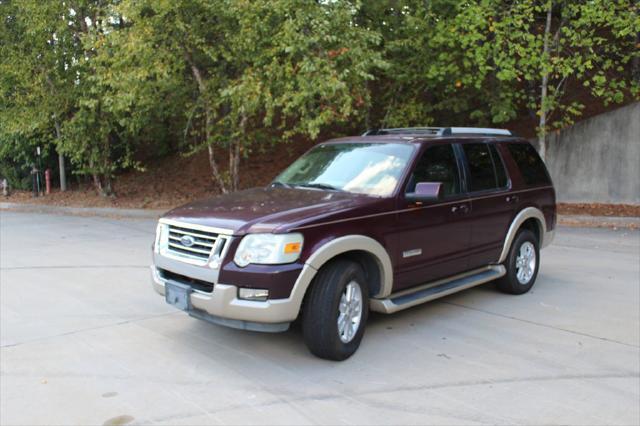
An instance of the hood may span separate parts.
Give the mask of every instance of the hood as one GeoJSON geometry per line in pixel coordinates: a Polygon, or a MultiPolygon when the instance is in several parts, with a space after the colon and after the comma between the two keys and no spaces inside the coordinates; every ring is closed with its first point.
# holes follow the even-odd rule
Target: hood
{"type": "Polygon", "coordinates": [[[169,211],[162,218],[231,230],[235,236],[251,232],[277,232],[325,219],[349,210],[359,210],[367,205],[376,203],[379,198],[350,193],[309,189],[294,189],[268,187],[264,188],[255,188],[192,202],[169,211]]]}

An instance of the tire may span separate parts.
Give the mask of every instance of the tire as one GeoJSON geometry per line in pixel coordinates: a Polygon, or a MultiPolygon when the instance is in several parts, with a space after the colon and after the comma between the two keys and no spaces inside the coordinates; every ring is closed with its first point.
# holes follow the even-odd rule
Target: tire
{"type": "Polygon", "coordinates": [[[534,284],[538,274],[540,258],[539,247],[539,243],[534,233],[527,229],[522,229],[517,234],[511,246],[507,259],[504,264],[506,268],[506,275],[497,281],[498,289],[509,294],[523,294],[529,291],[534,284]]]}
{"type": "Polygon", "coordinates": [[[368,317],[368,287],[363,269],[357,263],[346,260],[335,260],[322,267],[315,278],[306,300],[303,312],[302,330],[305,344],[313,354],[321,358],[339,361],[349,358],[358,348],[364,334],[365,325],[368,317]],[[351,293],[352,304],[342,303],[347,302],[349,297],[348,292],[351,293]],[[338,323],[339,319],[346,326],[340,327],[338,323]],[[356,300],[360,295],[360,303],[356,300]]]}

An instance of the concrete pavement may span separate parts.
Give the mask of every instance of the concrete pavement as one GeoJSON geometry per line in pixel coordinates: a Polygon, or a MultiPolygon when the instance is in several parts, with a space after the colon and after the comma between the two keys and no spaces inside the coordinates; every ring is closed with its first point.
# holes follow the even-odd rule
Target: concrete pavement
{"type": "Polygon", "coordinates": [[[148,276],[149,250],[156,224],[150,218],[118,219],[0,211],[0,424],[513,424],[640,424],[640,231],[560,228],[554,245],[542,252],[542,269],[535,288],[523,297],[499,294],[490,284],[390,316],[375,315],[370,319],[364,341],[356,355],[342,363],[319,360],[306,351],[299,330],[274,335],[231,330],[195,320],[169,306],[151,289],[148,276]]]}

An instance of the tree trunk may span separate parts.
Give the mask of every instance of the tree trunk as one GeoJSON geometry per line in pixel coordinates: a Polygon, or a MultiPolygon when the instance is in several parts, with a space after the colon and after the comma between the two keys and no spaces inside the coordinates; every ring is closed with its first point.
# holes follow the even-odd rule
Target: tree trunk
{"type": "Polygon", "coordinates": [[[239,171],[240,153],[240,149],[241,141],[237,140],[233,141],[229,147],[229,165],[230,185],[230,189],[233,193],[239,189],[239,171]]]}
{"type": "Polygon", "coordinates": [[[105,171],[102,174],[102,191],[101,195],[105,197],[114,195],[112,183],[112,169],[110,155],[111,138],[111,134],[106,134],[103,139],[103,145],[101,167],[103,167],[105,171]]]}
{"type": "MultiPolygon", "coordinates": [[[[635,55],[632,60],[632,78],[636,80],[638,82],[640,82],[640,57],[639,55],[635,55]]],[[[640,33],[639,31],[636,35],[636,46],[640,46],[640,33]]]]}
{"type": "Polygon", "coordinates": [[[231,181],[232,191],[236,191],[239,190],[240,179],[239,175],[240,157],[240,151],[241,145],[243,141],[246,136],[246,128],[247,118],[245,114],[243,114],[240,123],[240,127],[241,139],[239,140],[233,141],[229,148],[229,169],[231,181]]]}
{"type": "Polygon", "coordinates": [[[209,162],[212,174],[214,179],[218,184],[222,193],[227,193],[228,191],[224,182],[224,180],[220,173],[214,154],[214,147],[211,141],[211,112],[209,106],[207,102],[206,108],[205,127],[205,136],[207,141],[207,145],[209,162]]]}
{"type": "Polygon", "coordinates": [[[98,195],[105,197],[113,195],[110,163],[109,152],[109,135],[104,135],[102,142],[102,150],[98,152],[98,167],[95,167],[95,163],[92,158],[89,163],[89,169],[92,170],[92,178],[94,186],[98,195]]]}
{"type": "Polygon", "coordinates": [[[109,196],[114,196],[113,188],[112,183],[112,179],[110,175],[105,173],[104,178],[104,182],[103,193],[102,195],[106,197],[109,196]]]}
{"type": "MultiPolygon", "coordinates": [[[[67,187],[66,177],[65,162],[64,155],[59,152],[58,155],[59,170],[60,186],[60,191],[62,192],[66,191],[67,187]]],[[[61,137],[61,129],[60,124],[56,118],[55,122],[56,136],[59,141],[61,137]]]]}
{"type": "Polygon", "coordinates": [[[210,144],[206,147],[208,148],[209,162],[214,179],[218,184],[222,193],[228,193],[226,186],[222,177],[219,172],[218,166],[214,156],[214,148],[212,144],[210,144]]]}
{"type": "Polygon", "coordinates": [[[185,51],[184,56],[186,61],[188,62],[195,80],[196,80],[200,94],[203,97],[205,105],[205,135],[208,152],[208,157],[213,179],[219,186],[222,193],[228,193],[224,180],[221,175],[214,155],[214,150],[213,143],[211,139],[211,129],[212,113],[210,104],[206,97],[206,86],[204,79],[200,70],[193,61],[189,53],[185,51]]]}
{"type": "Polygon", "coordinates": [[[236,191],[235,187],[234,160],[234,148],[237,142],[235,140],[230,143],[228,152],[229,156],[229,167],[228,171],[229,175],[229,182],[230,188],[229,188],[231,192],[235,192],[236,191]]]}
{"type": "Polygon", "coordinates": [[[99,195],[104,195],[102,185],[99,175],[97,173],[93,173],[92,175],[94,186],[99,195]]]}
{"type": "MultiPolygon", "coordinates": [[[[547,106],[548,86],[549,74],[546,68],[542,70],[541,96],[540,103],[540,115],[538,135],[539,151],[540,156],[543,160],[546,160],[546,140],[547,112],[548,104],[547,106]]],[[[548,4],[543,49],[543,61],[549,60],[548,58],[550,47],[550,38],[552,15],[553,1],[549,0],[548,4]]]]}
{"type": "Polygon", "coordinates": [[[235,186],[234,190],[236,191],[240,189],[240,177],[239,173],[240,169],[240,150],[242,141],[238,141],[235,145],[235,154],[234,152],[235,157],[234,166],[234,186],[235,186]]]}

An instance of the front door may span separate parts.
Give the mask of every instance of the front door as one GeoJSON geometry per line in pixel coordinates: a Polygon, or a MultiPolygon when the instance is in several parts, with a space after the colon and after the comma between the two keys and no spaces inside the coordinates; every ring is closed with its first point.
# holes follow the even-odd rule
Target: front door
{"type": "Polygon", "coordinates": [[[462,178],[456,154],[450,142],[428,146],[422,154],[414,169],[404,192],[413,192],[417,182],[442,182],[442,200],[418,206],[406,202],[401,195],[399,211],[396,217],[396,264],[394,282],[394,291],[421,284],[468,270],[467,252],[469,247],[471,226],[468,218],[471,206],[462,189],[462,178]]]}

